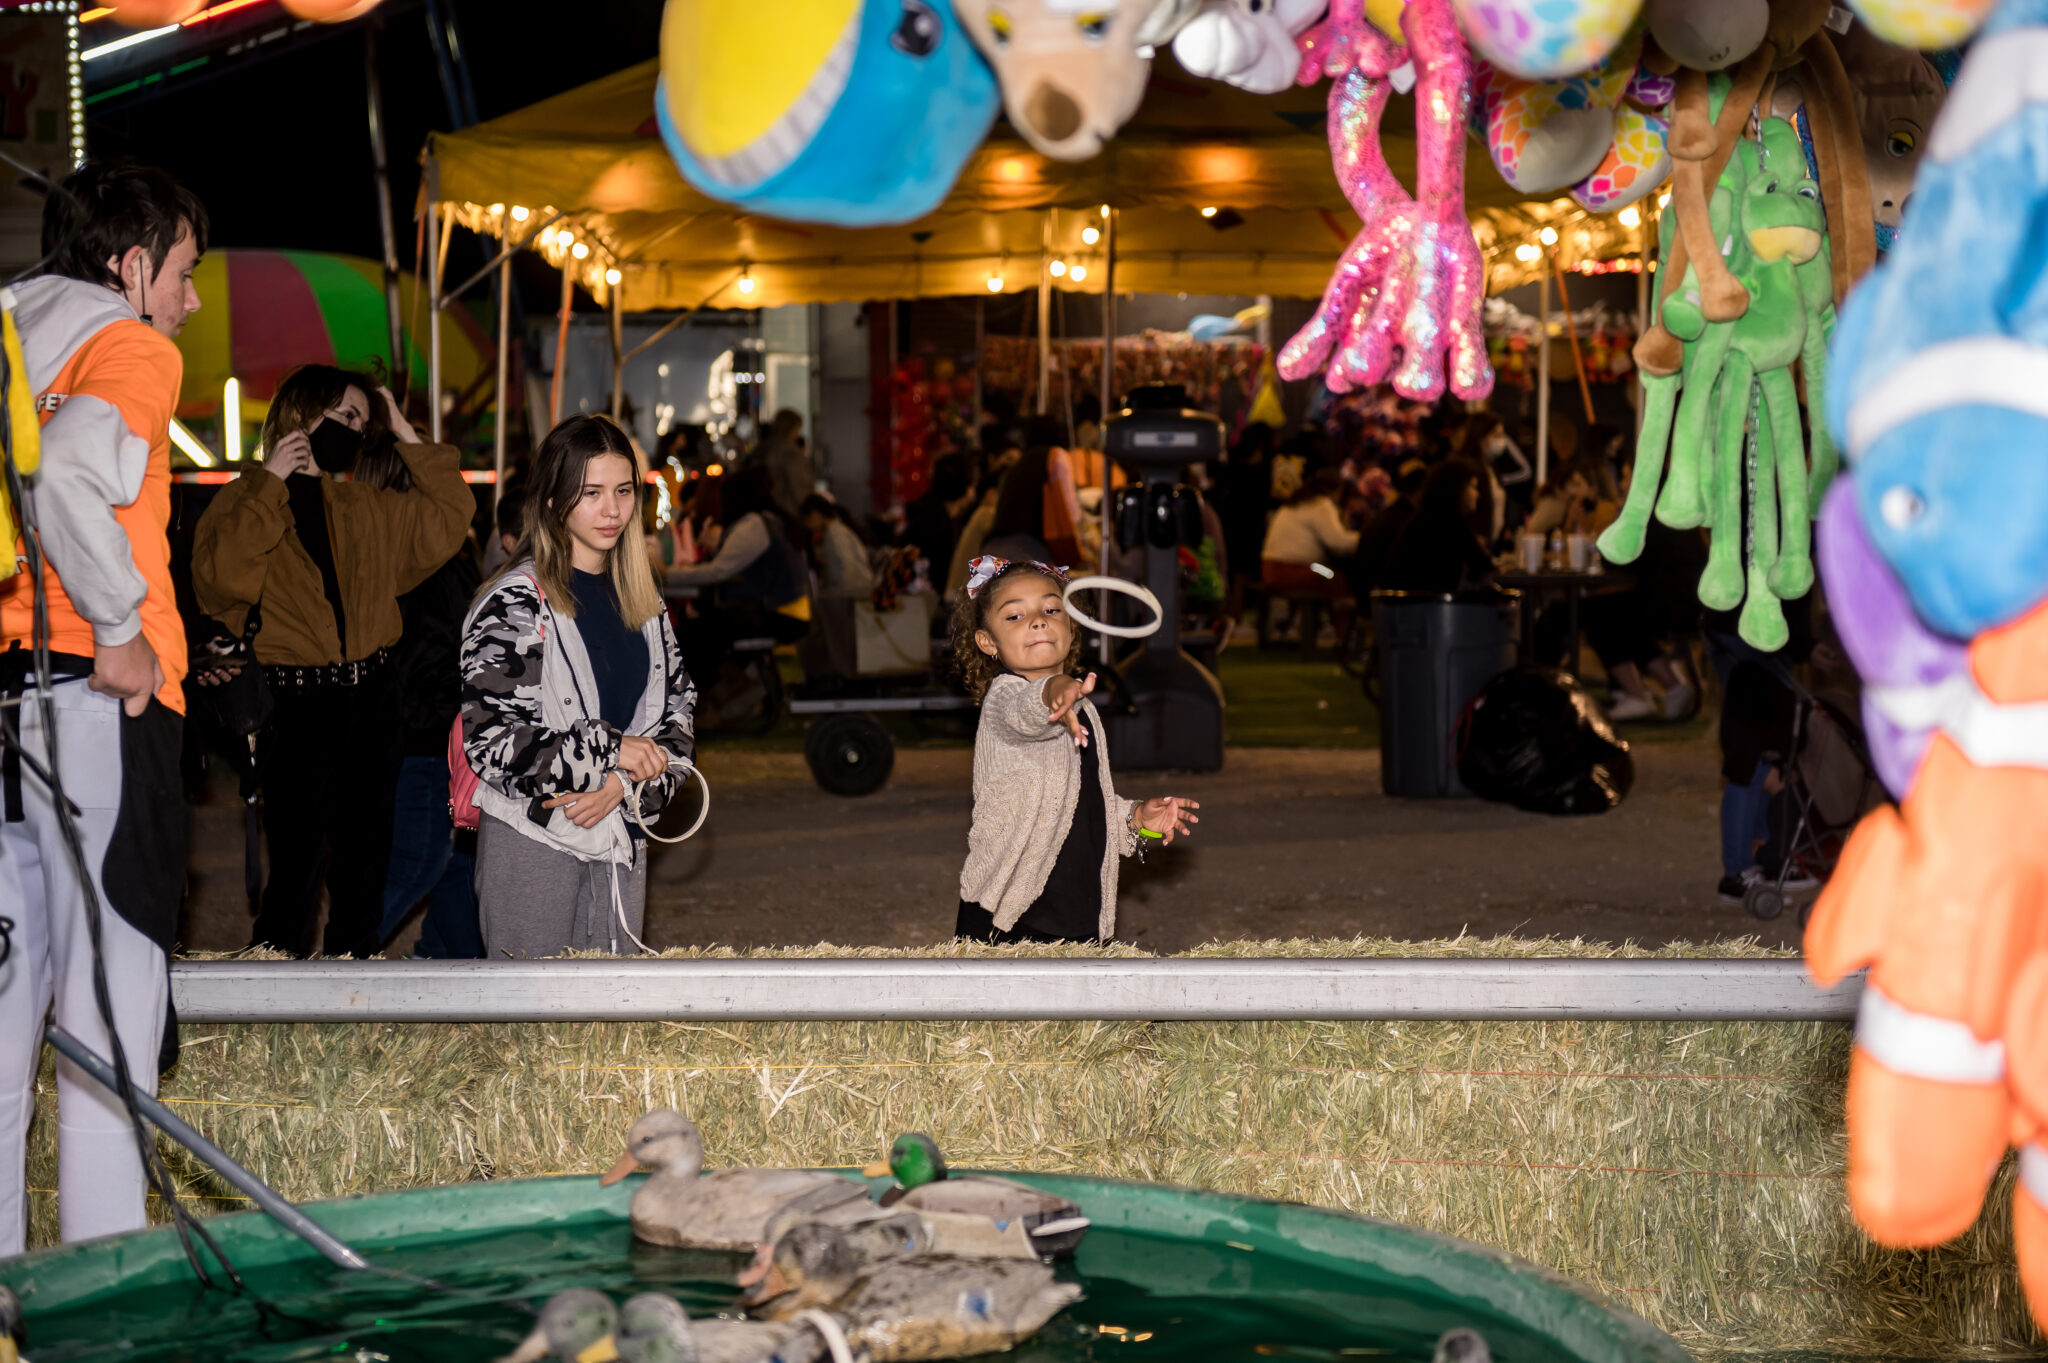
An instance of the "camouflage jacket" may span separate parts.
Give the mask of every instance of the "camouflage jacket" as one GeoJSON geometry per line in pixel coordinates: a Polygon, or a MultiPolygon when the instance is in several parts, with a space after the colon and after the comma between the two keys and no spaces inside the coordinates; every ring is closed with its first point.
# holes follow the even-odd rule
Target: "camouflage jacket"
{"type": "MultiPolygon", "coordinates": [[[[549,609],[531,572],[516,567],[503,575],[471,609],[461,646],[463,744],[480,782],[498,795],[525,802],[532,823],[546,828],[552,841],[583,841],[561,810],[546,811],[540,803],[561,794],[596,789],[617,767],[623,732],[593,714],[582,696],[594,693],[586,657],[575,625],[549,609]],[[550,646],[564,651],[567,668],[548,668],[550,646]],[[549,681],[566,676],[566,686],[549,681]]],[[[693,757],[695,688],[686,671],[669,619],[662,613],[644,626],[651,654],[662,661],[650,676],[631,732],[650,738],[673,757],[693,757]]],[[[640,787],[642,817],[652,820],[678,789],[684,774],[673,769],[640,787]]]]}

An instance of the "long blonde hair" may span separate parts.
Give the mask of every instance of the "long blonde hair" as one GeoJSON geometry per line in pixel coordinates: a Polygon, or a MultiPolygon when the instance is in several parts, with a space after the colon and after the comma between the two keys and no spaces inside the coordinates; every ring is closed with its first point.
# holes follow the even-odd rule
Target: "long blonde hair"
{"type": "Polygon", "coordinates": [[[606,559],[624,624],[636,630],[665,609],[640,527],[639,514],[646,492],[646,464],[620,427],[602,415],[579,414],[560,423],[544,439],[532,465],[520,537],[502,573],[530,556],[551,610],[573,619],[576,612],[570,582],[574,547],[566,524],[568,512],[580,499],[589,461],[607,455],[623,456],[633,466],[634,512],[606,559]]]}

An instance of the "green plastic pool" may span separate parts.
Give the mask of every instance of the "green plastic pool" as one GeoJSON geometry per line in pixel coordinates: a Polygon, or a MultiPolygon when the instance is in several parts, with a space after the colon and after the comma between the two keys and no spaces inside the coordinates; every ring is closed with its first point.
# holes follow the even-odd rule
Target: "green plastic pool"
{"type": "MultiPolygon", "coordinates": [[[[0,1280],[20,1294],[28,1315],[28,1357],[36,1363],[353,1359],[364,1363],[489,1360],[510,1351],[531,1326],[531,1309],[557,1290],[586,1285],[615,1293],[668,1290],[698,1316],[729,1306],[737,1256],[664,1250],[635,1243],[624,1218],[634,1180],[602,1190],[590,1176],[461,1185],[314,1204],[313,1215],[385,1272],[338,1271],[258,1212],[224,1216],[207,1223],[246,1278],[251,1296],[197,1289],[173,1232],[160,1228],[0,1261],[0,1280]]],[[[1336,1211],[1146,1184],[1041,1175],[1021,1179],[1078,1200],[1095,1224],[1073,1262],[1060,1270],[1085,1285],[1086,1296],[1011,1357],[1041,1363],[1102,1359],[1207,1363],[1272,1358],[1429,1360],[1437,1336],[1456,1325],[1479,1329],[1503,1363],[1681,1363],[1689,1357],[1672,1338],[1569,1281],[1494,1250],[1336,1211]]]]}

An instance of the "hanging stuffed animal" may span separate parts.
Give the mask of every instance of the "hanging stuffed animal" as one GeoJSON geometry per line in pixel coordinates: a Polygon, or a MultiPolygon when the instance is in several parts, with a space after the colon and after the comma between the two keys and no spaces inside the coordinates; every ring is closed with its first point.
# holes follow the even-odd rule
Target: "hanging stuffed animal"
{"type": "Polygon", "coordinates": [[[1925,144],[1948,91],[1938,65],[1924,54],[1883,41],[1859,20],[1835,40],[1853,95],[1865,161],[1879,250],[1891,249],[1925,144]]]}
{"type": "Polygon", "coordinates": [[[1484,141],[1497,169],[1510,185],[1527,194],[1544,194],[1569,187],[1573,199],[1592,212],[1612,212],[1653,192],[1669,174],[1670,161],[1665,146],[1666,121],[1658,109],[1669,101],[1668,81],[1640,67],[1641,36],[1626,39],[1602,66],[1562,81],[1530,82],[1482,64],[1475,79],[1474,135],[1484,141]]]}
{"type": "Polygon", "coordinates": [[[1633,25],[1643,0],[1451,0],[1459,22],[1477,54],[1492,66],[1525,80],[1548,81],[1576,75],[1606,62],[1633,25]]]}
{"type": "Polygon", "coordinates": [[[1765,0],[1648,0],[1645,11],[1651,36],[1662,53],[1678,65],[1695,71],[1719,71],[1743,61],[1763,43],[1768,29],[1771,5],[1765,0]]]}
{"type": "Polygon", "coordinates": [[[1010,123],[1039,151],[1058,160],[1081,161],[1093,157],[1141,104],[1154,49],[1171,41],[1181,26],[1199,11],[1201,0],[962,0],[954,0],[962,24],[996,71],[1010,123]]]}
{"type": "Polygon", "coordinates": [[[669,0],[663,15],[661,77],[654,102],[663,139],[685,178],[707,195],[774,217],[865,227],[909,221],[935,210],[992,124],[999,104],[994,77],[956,22],[948,0],[781,0],[775,4],[728,4],[722,0],[669,0]]]}
{"type": "Polygon", "coordinates": [[[1494,383],[1481,322],[1484,299],[1484,265],[1464,208],[1464,155],[1473,63],[1446,0],[1409,0],[1399,19],[1407,47],[1395,44],[1367,20],[1362,0],[1333,0],[1327,18],[1302,36],[1303,84],[1330,75],[1329,134],[1336,177],[1363,224],[1344,253],[1313,319],[1284,346],[1277,366],[1284,377],[1298,380],[1322,369],[1326,385],[1336,393],[1389,381],[1402,396],[1433,403],[1448,388],[1462,400],[1488,396],[1494,383]],[[1411,198],[1393,176],[1378,145],[1379,122],[1390,93],[1389,75],[1412,57],[1417,72],[1418,193],[1411,198]]]}
{"type": "Polygon", "coordinates": [[[2020,1274],[2038,1325],[2048,1317],[2048,845],[2041,828],[2048,797],[2048,465],[2028,456],[2048,439],[2048,282],[2040,223],[2048,189],[2048,107],[2032,74],[2048,41],[2048,0],[2004,0],[1971,50],[1931,136],[1895,250],[1847,302],[1837,333],[1827,411],[1852,470],[1823,513],[1822,562],[1838,628],[1866,683],[1865,706],[1874,758],[1899,802],[1864,818],[1815,908],[1805,939],[1809,971],[1827,984],[1868,966],[1848,1086],[1849,1205],[1879,1244],[1926,1248],[1961,1234],[1976,1218],[2007,1145],[2021,1149],[2013,1215],[2020,1274]]]}
{"type": "Polygon", "coordinates": [[[1724,264],[1745,301],[1741,313],[1722,321],[1709,316],[1697,272],[1660,303],[1659,322],[1686,347],[1682,375],[1645,375],[1645,416],[1629,498],[1621,516],[1601,537],[1600,548],[1613,562],[1631,562],[1640,554],[1653,504],[1659,520],[1678,528],[1711,527],[1711,549],[1697,595],[1712,610],[1742,609],[1738,631],[1753,646],[1769,651],[1785,645],[1787,628],[1779,602],[1805,594],[1814,579],[1809,550],[1809,500],[1834,474],[1832,445],[1817,425],[1809,457],[1791,366],[1803,363],[1810,401],[1825,388],[1824,350],[1835,317],[1823,213],[1799,137],[1782,118],[1763,119],[1757,141],[1735,145],[1713,196],[1709,216],[1714,237],[1730,247],[1724,264]]]}
{"type": "Polygon", "coordinates": [[[1189,73],[1223,81],[1255,93],[1274,94],[1293,86],[1301,62],[1295,39],[1325,12],[1326,0],[1207,0],[1200,12],[1189,19],[1172,40],[1174,57],[1189,73]]]}

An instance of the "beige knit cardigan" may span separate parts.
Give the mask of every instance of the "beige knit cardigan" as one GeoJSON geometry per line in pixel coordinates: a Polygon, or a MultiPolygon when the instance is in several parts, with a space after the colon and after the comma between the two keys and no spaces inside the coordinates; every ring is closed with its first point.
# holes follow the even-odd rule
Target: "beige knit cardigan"
{"type": "Polygon", "coordinates": [[[1108,834],[1102,874],[1098,937],[1106,941],[1114,935],[1119,859],[1135,851],[1138,836],[1130,825],[1134,802],[1119,798],[1114,790],[1101,720],[1090,701],[1079,702],[1095,733],[1089,749],[1076,748],[1066,725],[1048,723],[1050,710],[1043,700],[1044,684],[1005,673],[994,679],[983,699],[974,753],[974,807],[968,854],[960,879],[960,898],[989,910],[998,929],[1009,931],[1043,891],[1074,818],[1081,784],[1081,761],[1088,752],[1097,763],[1108,834]]]}

